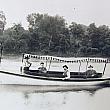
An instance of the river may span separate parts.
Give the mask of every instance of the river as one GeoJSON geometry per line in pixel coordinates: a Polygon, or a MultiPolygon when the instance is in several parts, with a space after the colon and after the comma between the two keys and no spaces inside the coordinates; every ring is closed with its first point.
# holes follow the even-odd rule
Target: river
{"type": "MultiPolygon", "coordinates": [[[[41,91],[37,91],[37,87],[35,86],[30,86],[12,85],[0,85],[0,106],[1,110],[110,110],[110,104],[109,106],[110,100],[110,88],[108,87],[96,87],[98,88],[90,87],[85,89],[79,88],[76,89],[75,87],[70,89],[70,90],[51,91],[44,91],[46,90],[41,91]]],[[[20,69],[21,64],[22,66],[21,59],[22,58],[9,58],[11,57],[2,59],[2,62],[0,66],[1,70],[10,71],[19,73],[20,69]]],[[[49,68],[49,62],[47,65],[47,68],[51,69],[50,70],[58,69],[56,70],[62,70],[62,65],[64,65],[64,63],[59,64],[59,65],[56,63],[51,64],[51,67],[49,68]]],[[[99,65],[95,63],[91,64],[98,70],[96,71],[103,71],[103,68],[104,64],[101,64],[99,65]]],[[[80,64],[68,64],[71,71],[73,68],[76,72],[78,69],[78,65],[80,64]]],[[[37,67],[39,64],[39,62],[33,62],[33,64],[31,68],[37,68],[37,67]]],[[[110,65],[108,64],[106,69],[105,74],[109,75],[110,68],[109,67],[110,65]]],[[[85,69],[86,63],[81,65],[81,71],[85,71],[85,69]]]]}

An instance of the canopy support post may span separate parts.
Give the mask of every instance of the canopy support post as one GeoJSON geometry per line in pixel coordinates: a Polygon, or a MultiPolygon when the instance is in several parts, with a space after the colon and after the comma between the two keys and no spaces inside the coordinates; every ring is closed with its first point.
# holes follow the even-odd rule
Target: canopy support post
{"type": "Polygon", "coordinates": [[[81,66],[81,62],[80,60],[79,71],[80,73],[81,66]]]}
{"type": "Polygon", "coordinates": [[[1,62],[1,61],[3,53],[3,44],[1,42],[0,47],[0,64],[1,62]]]}
{"type": "MultiPolygon", "coordinates": [[[[23,67],[21,65],[20,69],[21,75],[23,71],[23,67]]],[[[22,63],[23,65],[24,56],[24,52],[22,55],[22,63]]]]}
{"type": "Polygon", "coordinates": [[[104,75],[107,64],[107,62],[105,62],[104,70],[103,71],[103,75],[104,75]]]}
{"type": "Polygon", "coordinates": [[[48,70],[49,71],[51,63],[51,59],[50,62],[48,70]]]}
{"type": "Polygon", "coordinates": [[[47,66],[47,58],[46,60],[46,68],[47,66]]]}
{"type": "Polygon", "coordinates": [[[89,58],[88,58],[86,67],[86,71],[87,71],[89,60],[89,58]]]}
{"type": "Polygon", "coordinates": [[[23,64],[24,56],[24,52],[22,55],[22,62],[23,64]]]}

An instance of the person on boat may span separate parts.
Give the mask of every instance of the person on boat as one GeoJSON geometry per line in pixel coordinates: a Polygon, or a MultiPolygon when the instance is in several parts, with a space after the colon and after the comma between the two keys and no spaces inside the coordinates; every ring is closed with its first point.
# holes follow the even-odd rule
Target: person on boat
{"type": "Polygon", "coordinates": [[[68,66],[66,65],[63,66],[64,72],[63,74],[65,78],[63,79],[69,79],[70,77],[70,73],[68,69],[68,66]]]}
{"type": "Polygon", "coordinates": [[[23,67],[24,65],[24,70],[27,70],[28,71],[32,64],[33,63],[29,62],[29,57],[27,56],[25,57],[24,58],[24,63],[23,67]]]}
{"type": "Polygon", "coordinates": [[[92,65],[91,64],[88,68],[88,70],[86,72],[86,77],[94,77],[92,76],[96,75],[97,72],[94,70],[92,65]]]}
{"type": "Polygon", "coordinates": [[[40,73],[47,73],[47,70],[45,66],[44,68],[44,63],[42,62],[41,61],[40,66],[38,69],[40,73]]]}

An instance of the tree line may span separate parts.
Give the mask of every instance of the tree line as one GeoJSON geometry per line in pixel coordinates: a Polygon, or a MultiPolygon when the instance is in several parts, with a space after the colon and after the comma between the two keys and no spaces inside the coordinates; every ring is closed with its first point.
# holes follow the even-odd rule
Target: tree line
{"type": "Polygon", "coordinates": [[[51,16],[47,14],[31,13],[33,14],[29,14],[26,19],[29,25],[28,24],[28,29],[23,29],[25,28],[21,25],[23,24],[15,24],[11,27],[7,29],[3,30],[3,34],[0,35],[0,43],[2,44],[3,48],[3,53],[6,54],[13,54],[30,53],[44,55],[67,56],[72,56],[76,57],[81,56],[90,56],[109,57],[110,55],[110,31],[109,27],[105,25],[97,26],[96,27],[95,23],[92,23],[88,26],[81,24],[80,24],[73,22],[71,24],[67,24],[65,19],[62,17],[58,15],[54,16],[51,16]]]}

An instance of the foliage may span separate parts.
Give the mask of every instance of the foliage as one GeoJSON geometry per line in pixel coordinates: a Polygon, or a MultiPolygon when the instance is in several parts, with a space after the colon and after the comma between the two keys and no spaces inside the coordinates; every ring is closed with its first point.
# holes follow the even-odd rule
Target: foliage
{"type": "MultiPolygon", "coordinates": [[[[92,23],[88,26],[87,26],[73,22],[69,25],[66,23],[64,18],[57,15],[55,16],[51,16],[47,14],[32,13],[27,16],[27,22],[29,23],[28,30],[25,30],[24,27],[23,28],[21,24],[15,24],[11,27],[5,30],[4,29],[4,33],[1,37],[0,35],[0,41],[3,45],[3,52],[6,53],[13,53],[17,54],[26,52],[27,53],[31,53],[44,54],[62,56],[98,56],[109,57],[110,55],[110,31],[109,27],[104,25],[98,27],[94,24],[96,23],[92,23]]],[[[6,20],[4,23],[4,27],[5,25],[5,24],[6,20]]]]}
{"type": "Polygon", "coordinates": [[[0,11],[0,35],[3,35],[4,28],[6,24],[6,19],[5,15],[3,11],[0,11]]]}

